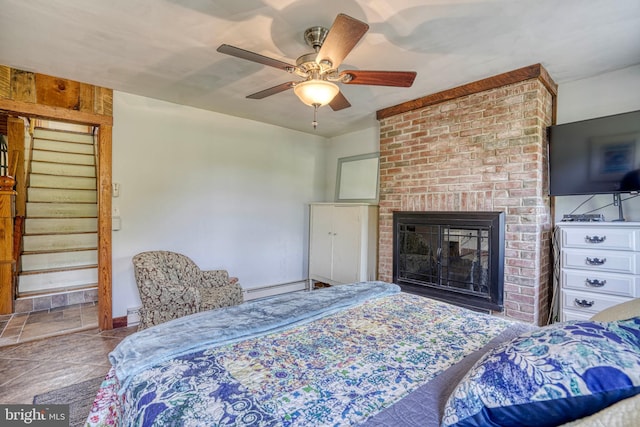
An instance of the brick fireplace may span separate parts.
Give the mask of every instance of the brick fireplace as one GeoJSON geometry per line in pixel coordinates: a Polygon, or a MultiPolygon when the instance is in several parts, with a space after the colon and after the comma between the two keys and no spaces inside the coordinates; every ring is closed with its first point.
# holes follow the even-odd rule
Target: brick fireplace
{"type": "Polygon", "coordinates": [[[541,325],[547,322],[551,289],[551,267],[550,250],[551,228],[550,202],[547,193],[547,143],[546,128],[554,122],[556,86],[542,66],[537,64],[378,111],[380,127],[379,272],[379,280],[392,281],[393,267],[393,211],[501,211],[505,213],[504,312],[505,316],[541,325]]]}

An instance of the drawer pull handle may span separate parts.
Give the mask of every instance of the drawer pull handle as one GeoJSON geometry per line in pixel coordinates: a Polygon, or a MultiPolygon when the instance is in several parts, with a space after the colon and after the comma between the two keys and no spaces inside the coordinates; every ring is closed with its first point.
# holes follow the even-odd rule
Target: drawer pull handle
{"type": "Polygon", "coordinates": [[[600,259],[596,257],[597,258],[594,258],[586,257],[585,262],[589,265],[601,265],[605,264],[606,260],[606,258],[600,259]]]}
{"type": "Polygon", "coordinates": [[[594,305],[595,301],[580,300],[576,298],[574,301],[576,305],[580,307],[587,308],[591,307],[594,305]]]}
{"type": "Polygon", "coordinates": [[[586,284],[589,286],[594,287],[601,287],[605,286],[606,282],[606,280],[590,279],[587,278],[586,280],[586,284]]]}
{"type": "Polygon", "coordinates": [[[606,236],[604,236],[600,237],[596,235],[592,236],[587,235],[586,237],[585,235],[585,241],[588,243],[592,243],[596,244],[598,243],[602,243],[606,240],[606,236]]]}

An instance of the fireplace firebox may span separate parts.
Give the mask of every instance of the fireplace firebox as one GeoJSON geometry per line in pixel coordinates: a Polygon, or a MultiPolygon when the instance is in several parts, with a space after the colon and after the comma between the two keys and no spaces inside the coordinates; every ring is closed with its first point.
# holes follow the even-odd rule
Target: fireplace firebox
{"type": "Polygon", "coordinates": [[[403,291],[427,296],[469,308],[480,310],[503,311],[504,263],[504,212],[411,212],[393,212],[393,282],[399,285],[403,291]]]}

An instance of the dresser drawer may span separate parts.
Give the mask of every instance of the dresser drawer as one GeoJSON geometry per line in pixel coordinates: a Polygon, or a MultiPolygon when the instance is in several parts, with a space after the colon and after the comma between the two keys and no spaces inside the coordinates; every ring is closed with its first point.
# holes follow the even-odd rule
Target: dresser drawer
{"type": "Polygon", "coordinates": [[[588,320],[594,315],[592,313],[588,313],[584,312],[569,310],[564,310],[563,309],[562,314],[560,321],[563,322],[574,320],[579,320],[583,321],[588,320]]]}
{"type": "Polygon", "coordinates": [[[571,249],[564,249],[562,252],[562,268],[583,269],[599,271],[605,271],[622,273],[637,274],[640,261],[640,253],[619,251],[571,249]]]}
{"type": "Polygon", "coordinates": [[[631,298],[602,294],[576,291],[562,289],[562,303],[563,311],[568,310],[578,313],[589,313],[594,314],[614,305],[628,301],[631,298]]]}
{"type": "Polygon", "coordinates": [[[562,229],[562,242],[563,248],[585,248],[606,249],[636,251],[640,250],[640,230],[635,230],[627,228],[611,228],[594,226],[586,227],[570,227],[562,229]]]}
{"type": "Polygon", "coordinates": [[[566,269],[562,269],[562,283],[563,288],[584,291],[632,297],[636,296],[640,287],[640,277],[635,275],[611,273],[595,271],[566,269]]]}

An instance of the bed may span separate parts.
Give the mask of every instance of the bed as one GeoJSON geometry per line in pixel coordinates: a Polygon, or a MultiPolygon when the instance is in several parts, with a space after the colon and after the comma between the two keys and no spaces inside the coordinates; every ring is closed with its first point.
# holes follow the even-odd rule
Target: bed
{"type": "MultiPolygon", "coordinates": [[[[136,333],[124,339],[110,355],[112,367],[100,387],[86,425],[158,426],[165,425],[343,426],[348,425],[385,426],[557,425],[586,417],[615,404],[624,404],[640,392],[640,317],[610,322],[571,322],[543,328],[471,311],[427,298],[404,293],[396,285],[382,282],[363,282],[312,291],[286,294],[183,317],[136,333]]],[[[631,403],[631,415],[638,405],[631,403]]]]}

